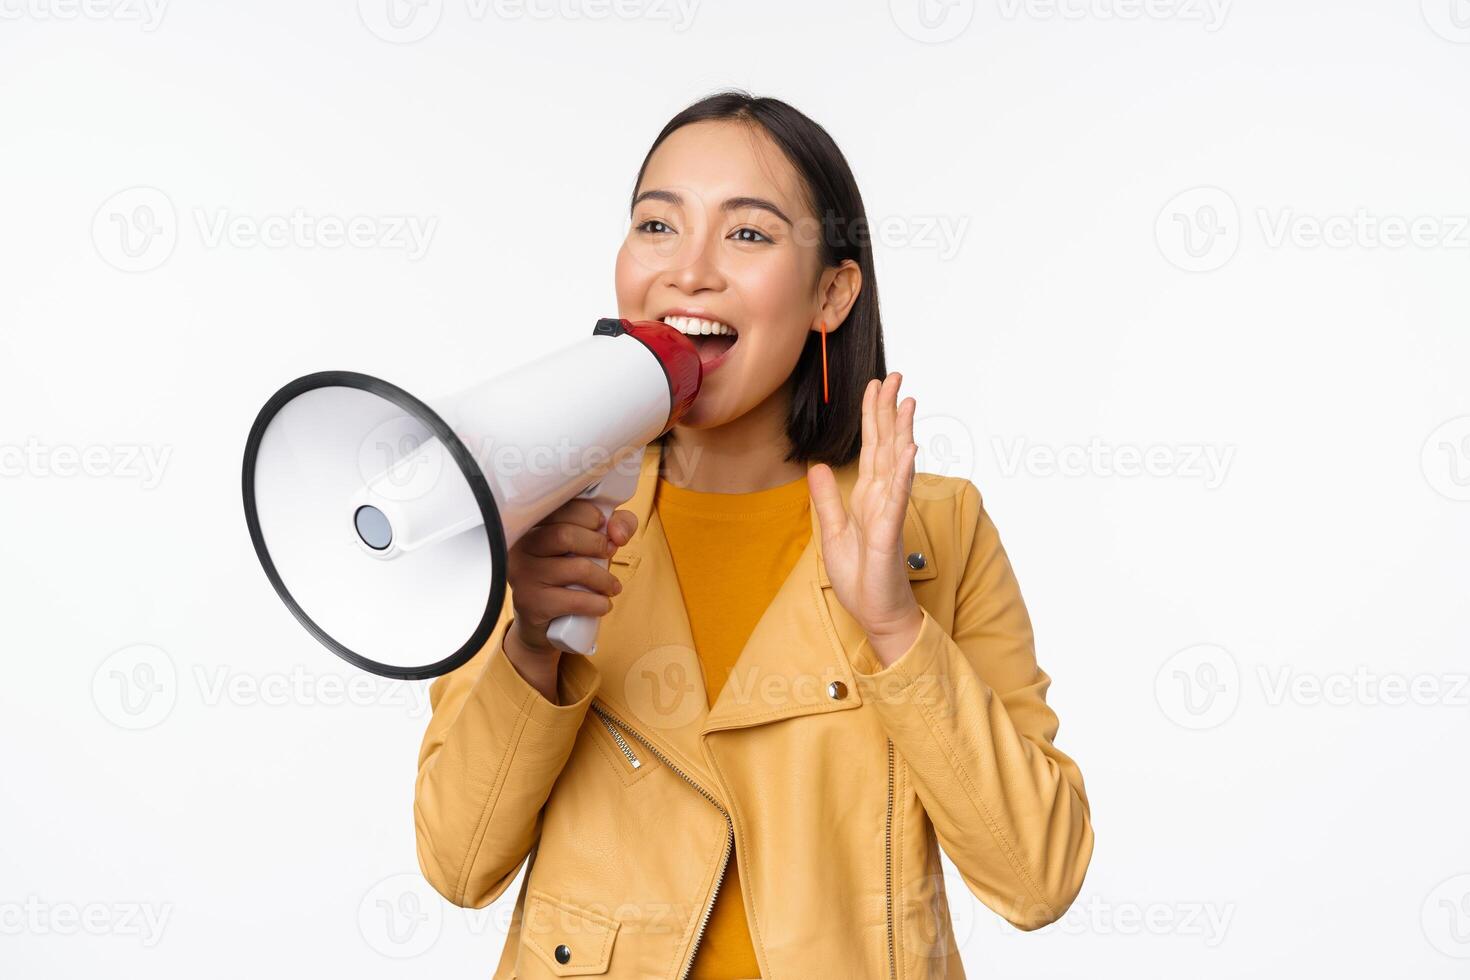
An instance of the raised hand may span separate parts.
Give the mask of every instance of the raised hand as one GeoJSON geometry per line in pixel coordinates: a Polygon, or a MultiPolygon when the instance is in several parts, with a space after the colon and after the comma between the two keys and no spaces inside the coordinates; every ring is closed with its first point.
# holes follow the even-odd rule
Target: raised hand
{"type": "Polygon", "coordinates": [[[895,371],[882,380],[872,379],[865,390],[862,406],[862,441],[858,476],[845,506],[830,467],[819,462],[808,468],[808,482],[820,524],[823,559],[837,599],[867,632],[870,645],[885,667],[911,646],[922,624],[923,613],[913,595],[904,564],[902,532],[913,480],[917,447],[913,438],[914,398],[896,403],[902,375],[895,371]]]}

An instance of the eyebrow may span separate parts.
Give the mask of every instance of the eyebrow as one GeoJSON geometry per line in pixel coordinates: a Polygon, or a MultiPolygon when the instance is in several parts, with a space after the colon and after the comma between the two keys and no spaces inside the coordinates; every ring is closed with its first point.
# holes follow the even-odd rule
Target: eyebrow
{"type": "MultiPolygon", "coordinates": [[[[721,210],[728,212],[745,208],[753,208],[769,212],[788,224],[793,225],[791,219],[774,203],[766,199],[749,196],[740,196],[728,199],[722,203],[721,210]]],[[[644,200],[656,200],[680,207],[684,202],[680,195],[671,191],[659,189],[652,189],[640,193],[634,200],[632,205],[633,209],[644,200]]]]}

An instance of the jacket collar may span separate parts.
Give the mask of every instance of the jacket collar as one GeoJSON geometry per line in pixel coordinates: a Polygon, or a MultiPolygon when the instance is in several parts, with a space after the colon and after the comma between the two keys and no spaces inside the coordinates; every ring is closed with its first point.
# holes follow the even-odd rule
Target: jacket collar
{"type": "MultiPolygon", "coordinates": [[[[644,449],[636,491],[621,508],[638,516],[638,530],[610,561],[625,586],[600,624],[596,652],[591,656],[567,655],[562,664],[572,697],[585,693],[595,677],[601,677],[596,699],[679,763],[709,777],[702,740],[711,732],[743,728],[798,716],[852,709],[861,703],[848,654],[862,642],[864,632],[835,598],[822,556],[820,523],[812,506],[810,540],[757,623],[713,705],[707,707],[702,672],[666,538],[654,505],[663,447],[655,442],[644,449]]],[[[904,555],[923,554],[922,568],[907,567],[911,584],[937,575],[935,557],[911,496],[904,526],[904,555]]],[[[859,471],[857,461],[832,469],[843,500],[848,501],[859,471]]]]}

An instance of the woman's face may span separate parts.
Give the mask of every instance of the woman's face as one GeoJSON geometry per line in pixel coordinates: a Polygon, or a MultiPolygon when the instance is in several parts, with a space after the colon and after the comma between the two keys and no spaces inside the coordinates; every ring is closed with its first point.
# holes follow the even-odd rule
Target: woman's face
{"type": "Polygon", "coordinates": [[[825,318],[829,333],[839,326],[857,293],[858,269],[850,260],[840,269],[823,269],[819,228],[807,203],[800,176],[762,128],[729,121],[705,121],[684,126],[672,133],[652,155],[637,192],[628,234],[616,258],[616,287],[619,316],[632,320],[665,320],[683,328],[713,330],[709,335],[690,337],[700,349],[705,374],[699,396],[680,424],[702,429],[725,425],[764,401],[789,379],[809,334],[825,318]],[[735,336],[721,336],[710,324],[725,324],[735,336]]]}

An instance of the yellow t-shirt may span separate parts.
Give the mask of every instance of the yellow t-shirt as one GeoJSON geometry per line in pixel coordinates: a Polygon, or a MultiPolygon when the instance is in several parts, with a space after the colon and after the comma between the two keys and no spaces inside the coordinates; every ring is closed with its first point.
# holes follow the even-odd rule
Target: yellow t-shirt
{"type": "MultiPolygon", "coordinates": [[[[732,494],[688,490],[659,477],[654,505],[669,544],[703,674],[708,704],[713,705],[753,629],[808,544],[811,535],[809,490],[804,476],[788,483],[759,491],[732,494]]],[[[745,915],[736,859],[732,852],[691,972],[691,980],[749,980],[760,976],[745,915]]]]}

